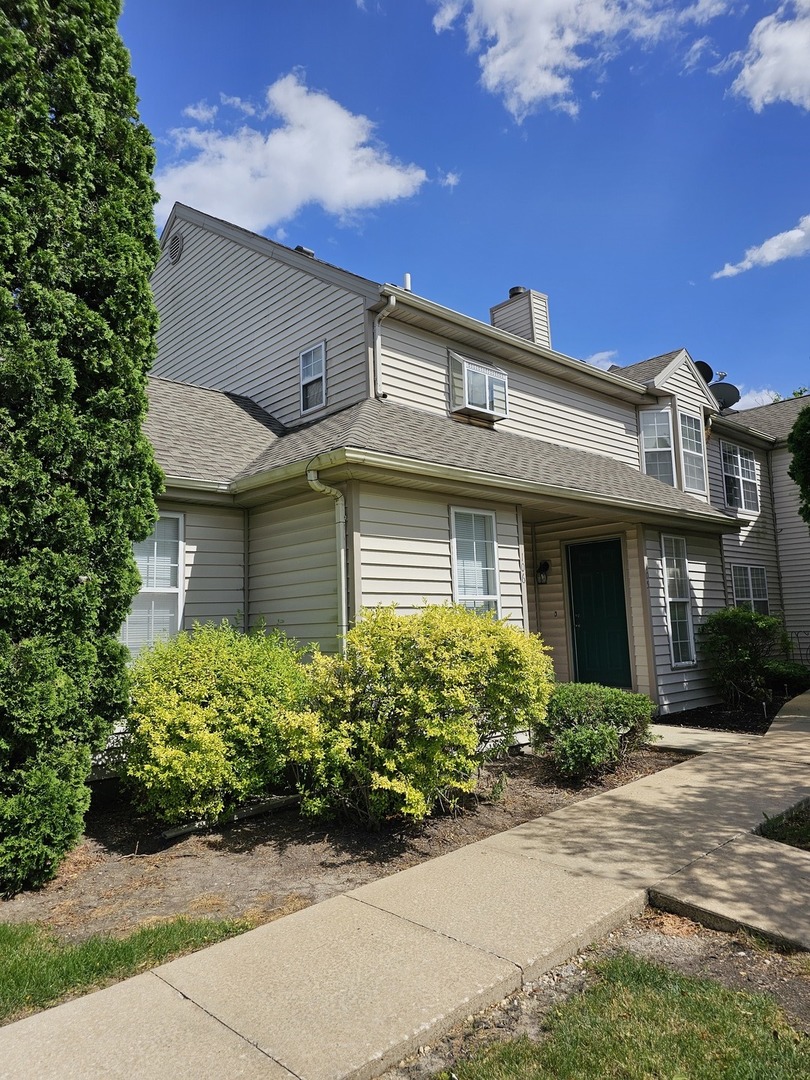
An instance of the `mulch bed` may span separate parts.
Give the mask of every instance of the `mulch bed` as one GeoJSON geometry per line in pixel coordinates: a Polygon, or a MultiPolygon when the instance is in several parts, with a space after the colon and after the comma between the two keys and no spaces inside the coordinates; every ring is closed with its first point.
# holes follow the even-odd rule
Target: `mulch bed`
{"type": "Polygon", "coordinates": [[[660,716],[655,722],[671,726],[701,728],[711,730],[757,735],[764,735],[768,730],[773,719],[789,699],[779,698],[766,703],[758,702],[751,702],[732,707],[722,704],[713,705],[660,716]]]}

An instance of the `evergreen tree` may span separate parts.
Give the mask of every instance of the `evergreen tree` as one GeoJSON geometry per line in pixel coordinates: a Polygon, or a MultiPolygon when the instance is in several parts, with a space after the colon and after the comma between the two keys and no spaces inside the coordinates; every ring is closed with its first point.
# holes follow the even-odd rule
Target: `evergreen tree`
{"type": "Polygon", "coordinates": [[[139,583],[130,544],[150,534],[161,477],[142,431],[146,376],[155,348],[156,315],[147,280],[158,255],[153,225],[152,140],[139,119],[128,55],[116,30],[121,0],[0,0],[0,537],[0,892],[8,894],[50,878],[80,833],[89,798],[86,782],[92,752],[102,747],[127,702],[126,654],[116,637],[139,583]]]}
{"type": "Polygon", "coordinates": [[[810,525],[810,402],[800,412],[796,421],[788,437],[788,447],[792,454],[792,460],[788,470],[791,477],[798,485],[800,498],[799,512],[806,522],[810,525]]]}

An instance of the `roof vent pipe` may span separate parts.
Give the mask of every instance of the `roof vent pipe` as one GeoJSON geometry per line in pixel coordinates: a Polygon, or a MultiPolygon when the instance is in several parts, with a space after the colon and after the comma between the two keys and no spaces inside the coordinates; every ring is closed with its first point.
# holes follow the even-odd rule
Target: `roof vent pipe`
{"type": "Polygon", "coordinates": [[[406,291],[412,291],[411,284],[411,274],[406,272],[404,275],[403,284],[403,289],[406,291]]]}

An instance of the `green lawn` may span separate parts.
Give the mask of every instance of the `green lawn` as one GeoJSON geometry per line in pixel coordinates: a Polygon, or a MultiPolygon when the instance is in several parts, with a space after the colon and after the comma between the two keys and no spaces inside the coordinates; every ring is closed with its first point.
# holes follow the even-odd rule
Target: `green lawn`
{"type": "Polygon", "coordinates": [[[810,802],[803,802],[779,815],[767,819],[765,823],[759,827],[759,832],[763,837],[805,850],[810,852],[810,802]]]}
{"type": "Polygon", "coordinates": [[[123,938],[96,936],[78,944],[67,944],[37,925],[0,923],[0,1022],[6,1022],[26,1012],[42,1009],[64,998],[90,991],[111,982],[123,979],[178,955],[192,951],[250,929],[251,925],[247,921],[179,918],[171,921],[144,927],[123,938]]]}
{"type": "Polygon", "coordinates": [[[600,976],[597,984],[553,1013],[548,1038],[539,1044],[524,1038],[494,1045],[469,1062],[455,1065],[457,1080],[792,1080],[810,1076],[810,1040],[791,1029],[774,1003],[762,996],[730,991],[711,981],[689,979],[625,954],[597,965],[600,976]]]}

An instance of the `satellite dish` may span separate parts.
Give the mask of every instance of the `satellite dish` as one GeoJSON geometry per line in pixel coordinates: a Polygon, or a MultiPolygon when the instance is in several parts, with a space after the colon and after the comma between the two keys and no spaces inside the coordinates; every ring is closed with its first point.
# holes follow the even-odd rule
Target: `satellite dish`
{"type": "Polygon", "coordinates": [[[721,410],[729,409],[735,405],[740,399],[740,392],[738,388],[732,384],[723,382],[710,385],[709,388],[719,405],[721,410]]]}
{"type": "Polygon", "coordinates": [[[708,364],[702,361],[696,361],[695,365],[701,376],[707,384],[710,383],[714,376],[713,370],[711,368],[708,364]]]}

